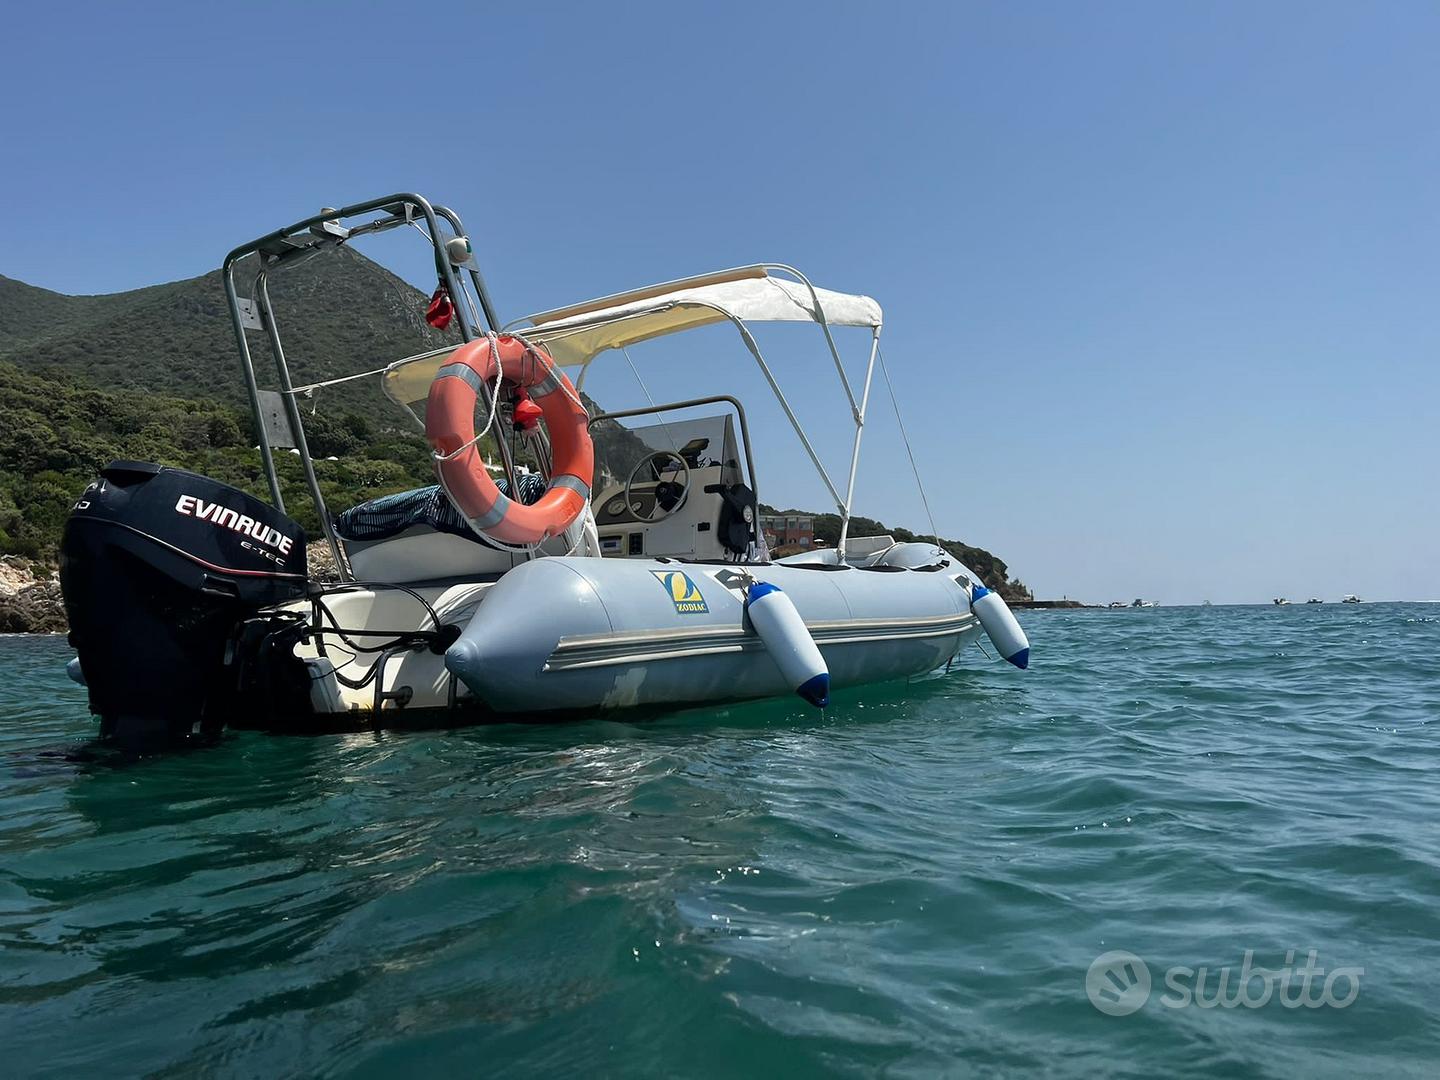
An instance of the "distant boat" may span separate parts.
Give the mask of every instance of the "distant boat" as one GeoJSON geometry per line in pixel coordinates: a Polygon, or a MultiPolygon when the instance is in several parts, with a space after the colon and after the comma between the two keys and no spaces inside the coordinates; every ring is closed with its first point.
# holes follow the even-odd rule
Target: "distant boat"
{"type": "Polygon", "coordinates": [[[1207,599],[1203,602],[1201,606],[1205,607],[1209,607],[1213,606],[1213,602],[1207,599]]]}
{"type": "Polygon", "coordinates": [[[1288,606],[1290,603],[1287,598],[1279,597],[1273,599],[1273,604],[1277,606],[1288,606]]]}
{"type": "Polygon", "coordinates": [[[1129,607],[1124,601],[1112,601],[1107,605],[1109,609],[1125,609],[1129,607]]]}
{"type": "Polygon", "coordinates": [[[1342,599],[1342,603],[1349,604],[1358,604],[1363,602],[1356,594],[1348,594],[1342,599]]]}
{"type": "Polygon", "coordinates": [[[1132,602],[1131,607],[1136,608],[1153,608],[1158,607],[1158,602],[1151,600],[1149,601],[1138,598],[1132,602]]]}
{"type": "Polygon", "coordinates": [[[1321,599],[1312,597],[1305,602],[1308,604],[1322,604],[1325,602],[1321,599]]]}

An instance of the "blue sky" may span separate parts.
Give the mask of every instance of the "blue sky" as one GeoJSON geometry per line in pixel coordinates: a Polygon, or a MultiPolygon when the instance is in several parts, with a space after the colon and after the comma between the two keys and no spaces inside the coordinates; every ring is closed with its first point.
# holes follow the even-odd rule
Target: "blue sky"
{"type": "MultiPolygon", "coordinates": [[[[793,262],[823,285],[873,294],[886,307],[886,348],[941,531],[996,550],[1041,595],[1227,602],[1309,597],[1440,598],[1440,181],[1440,8],[1432,4],[1209,3],[562,5],[9,5],[0,37],[0,273],[65,292],[111,292],[205,272],[233,245],[319,208],[406,188],[432,194],[464,213],[504,317],[701,270],[762,260],[793,262]]],[[[634,353],[657,397],[736,389],[753,406],[764,499],[823,509],[823,492],[732,342],[704,332],[691,358],[668,343],[634,353]]],[[[873,409],[856,510],[924,529],[924,516],[883,395],[873,409]]],[[[770,335],[785,380],[838,474],[845,468],[842,399],[810,339],[770,335]]],[[[620,359],[590,384],[605,402],[643,402],[620,359]]],[[[418,248],[367,250],[428,287],[418,248]]],[[[844,342],[858,367],[864,342],[844,342]]]]}

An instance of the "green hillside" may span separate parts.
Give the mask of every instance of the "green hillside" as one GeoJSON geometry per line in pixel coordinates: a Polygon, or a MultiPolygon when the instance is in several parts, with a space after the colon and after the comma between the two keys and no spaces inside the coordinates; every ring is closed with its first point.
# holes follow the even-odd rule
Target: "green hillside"
{"type": "MultiPolygon", "coordinates": [[[[67,296],[0,276],[0,554],[19,554],[45,563],[53,560],[64,520],[75,498],[106,462],[115,458],[145,459],[191,469],[263,496],[265,490],[219,271],[195,278],[104,296],[67,296]]],[[[276,277],[270,288],[296,384],[358,372],[459,339],[424,324],[425,295],[360,254],[342,248],[276,277]]],[[[434,482],[424,441],[369,378],[326,390],[306,406],[306,432],[332,513],[369,497],[434,482]]],[[[298,459],[284,451],[276,455],[289,510],[313,536],[320,526],[303,488],[298,459]]],[[[1024,587],[1008,581],[1005,563],[981,548],[944,541],[993,586],[1013,595],[1024,587]]],[[[261,334],[250,335],[261,386],[275,384],[261,334]]],[[[858,517],[852,530],[856,534],[884,532],[909,540],[909,531],[858,517]]],[[[835,515],[815,515],[817,536],[833,543],[840,523],[835,515]]],[[[619,428],[595,431],[598,442],[631,438],[619,428]]]]}
{"type": "Polygon", "coordinates": [[[33,286],[0,275],[0,353],[18,350],[48,336],[68,336],[103,320],[109,313],[117,313],[135,302],[135,298],[147,290],[103,296],[69,296],[33,286]]]}
{"type": "MultiPolygon", "coordinates": [[[[243,405],[245,401],[234,336],[218,269],[203,276],[127,292],[101,296],[65,296],[0,276],[0,358],[25,370],[48,374],[63,373],[104,388],[140,389],[179,395],[193,395],[202,387],[206,396],[243,405]]],[[[457,332],[439,333],[423,322],[424,298],[415,288],[364,256],[342,248],[275,275],[269,286],[292,375],[297,385],[377,367],[408,355],[460,340],[457,332]]],[[[377,405],[382,401],[375,380],[361,380],[321,392],[325,404],[377,405]]],[[[260,385],[274,386],[274,371],[262,334],[249,335],[260,385]]],[[[244,262],[237,269],[237,283],[249,281],[244,262]]]]}

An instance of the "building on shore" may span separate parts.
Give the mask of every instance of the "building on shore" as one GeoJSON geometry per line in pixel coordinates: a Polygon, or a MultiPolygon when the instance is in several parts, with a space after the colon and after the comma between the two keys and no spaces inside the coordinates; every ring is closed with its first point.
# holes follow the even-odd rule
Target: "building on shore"
{"type": "Polygon", "coordinates": [[[767,548],[772,552],[782,548],[800,550],[809,550],[815,546],[813,517],[806,515],[786,514],[784,515],[761,515],[759,521],[767,548]]]}

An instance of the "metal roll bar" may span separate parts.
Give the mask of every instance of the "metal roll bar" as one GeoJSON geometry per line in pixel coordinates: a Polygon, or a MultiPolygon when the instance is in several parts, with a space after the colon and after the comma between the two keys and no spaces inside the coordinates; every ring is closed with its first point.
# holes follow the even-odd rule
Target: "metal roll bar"
{"type": "MultiPolygon", "coordinates": [[[[467,268],[485,325],[478,328],[469,309],[468,296],[441,241],[441,218],[457,236],[467,235],[460,217],[446,206],[436,206],[416,193],[399,193],[335,209],[327,209],[233,249],[222,262],[222,277],[240,357],[241,370],[255,425],[262,466],[275,508],[285,512],[273,450],[264,422],[254,364],[245,330],[264,329],[275,366],[288,422],[292,428],[307,486],[342,577],[352,578],[319,486],[268,291],[269,272],[298,264],[328,249],[333,250],[357,237],[415,224],[418,211],[433,249],[437,274],[452,298],[462,340],[471,341],[486,331],[497,332],[501,326],[482,275],[472,258],[467,268]],[[239,296],[235,280],[235,264],[253,254],[260,262],[247,299],[239,296]],[[385,216],[345,228],[344,220],[378,212],[385,216]]],[[[513,460],[505,439],[496,440],[510,490],[517,490],[513,460]]],[[[480,395],[485,408],[493,411],[497,406],[489,387],[481,386],[480,395]]]]}

